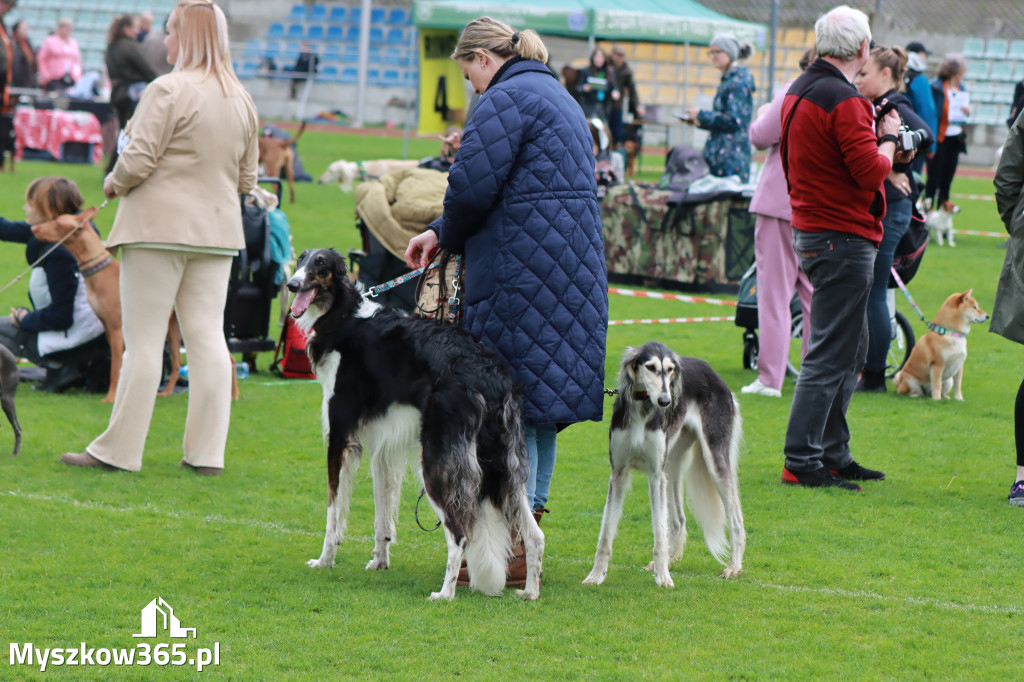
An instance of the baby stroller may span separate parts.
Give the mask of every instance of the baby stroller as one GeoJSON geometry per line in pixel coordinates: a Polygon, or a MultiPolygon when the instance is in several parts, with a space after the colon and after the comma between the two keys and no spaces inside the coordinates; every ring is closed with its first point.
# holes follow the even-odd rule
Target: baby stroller
{"type": "MultiPolygon", "coordinates": [[[[740,280],[735,325],[744,328],[743,339],[743,368],[756,370],[759,347],[759,342],[756,330],[758,325],[757,302],[756,265],[752,264],[740,280]]],[[[909,321],[902,313],[895,309],[894,289],[889,288],[888,302],[892,327],[892,335],[886,363],[885,375],[890,378],[903,367],[909,357],[915,342],[915,336],[909,321]]],[[[792,319],[790,336],[791,340],[789,358],[787,362],[786,375],[794,378],[798,376],[803,336],[803,316],[799,298],[795,293],[790,303],[792,319]]]]}

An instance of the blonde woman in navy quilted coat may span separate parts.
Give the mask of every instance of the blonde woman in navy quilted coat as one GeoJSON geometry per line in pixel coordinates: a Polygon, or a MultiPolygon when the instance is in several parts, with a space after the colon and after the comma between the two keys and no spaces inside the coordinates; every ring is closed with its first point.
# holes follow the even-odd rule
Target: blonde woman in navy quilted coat
{"type": "Polygon", "coordinates": [[[486,16],[468,23],[452,56],[480,96],[464,132],[462,143],[450,172],[442,217],[411,241],[405,257],[411,267],[421,267],[438,246],[465,255],[465,328],[500,354],[524,389],[524,411],[531,466],[529,500],[537,515],[545,508],[555,460],[557,431],[570,423],[602,419],[604,368],[607,321],[607,277],[596,187],[592,139],[581,109],[546,66],[547,50],[534,30],[518,31],[486,16]]]}

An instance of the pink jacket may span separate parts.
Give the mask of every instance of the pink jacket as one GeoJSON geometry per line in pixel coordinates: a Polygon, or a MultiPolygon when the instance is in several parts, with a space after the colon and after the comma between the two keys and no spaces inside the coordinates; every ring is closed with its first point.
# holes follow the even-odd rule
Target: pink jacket
{"type": "Polygon", "coordinates": [[[72,36],[66,43],[55,33],[43,40],[37,55],[39,83],[44,85],[51,80],[60,79],[65,73],[69,73],[73,81],[77,82],[82,77],[82,60],[77,41],[72,36]]]}
{"type": "Polygon", "coordinates": [[[782,126],[781,118],[783,101],[793,81],[781,88],[763,114],[752,123],[749,130],[749,136],[753,145],[760,150],[770,149],[749,207],[749,212],[790,221],[792,217],[788,191],[779,150],[782,126]]]}

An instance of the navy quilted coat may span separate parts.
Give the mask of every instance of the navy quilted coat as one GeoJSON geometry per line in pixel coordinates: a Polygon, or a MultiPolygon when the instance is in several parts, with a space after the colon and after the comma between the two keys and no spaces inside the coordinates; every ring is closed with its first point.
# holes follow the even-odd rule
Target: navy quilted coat
{"type": "Polygon", "coordinates": [[[596,192],[592,138],[579,106],[543,63],[515,58],[506,63],[477,102],[450,173],[442,217],[432,224],[442,247],[466,256],[464,327],[504,357],[524,390],[525,421],[529,424],[563,424],[602,419],[604,367],[608,313],[606,264],[596,192]]]}

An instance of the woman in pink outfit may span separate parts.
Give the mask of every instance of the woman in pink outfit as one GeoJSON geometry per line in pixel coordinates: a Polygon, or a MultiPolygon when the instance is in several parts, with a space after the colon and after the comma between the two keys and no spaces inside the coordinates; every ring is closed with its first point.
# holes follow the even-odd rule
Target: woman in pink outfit
{"type": "Polygon", "coordinates": [[[82,78],[82,59],[77,41],[72,37],[73,23],[70,18],[61,18],[58,23],[56,32],[44,39],[37,54],[39,84],[46,90],[66,89],[82,78]]]}
{"type": "MultiPolygon", "coordinates": [[[[770,149],[748,210],[756,215],[755,230],[755,259],[757,275],[757,299],[759,336],[758,379],[741,389],[741,393],[780,397],[790,349],[791,319],[790,303],[795,288],[799,295],[805,323],[809,321],[812,287],[806,276],[800,269],[794,248],[790,221],[792,216],[787,186],[779,150],[782,127],[781,116],[783,100],[789,88],[788,83],[769,104],[763,106],[749,130],[750,141],[760,150],[770,149]]],[[[803,334],[803,352],[806,353],[808,334],[803,334]]],[[[806,54],[801,62],[802,67],[812,59],[806,54]]]]}

